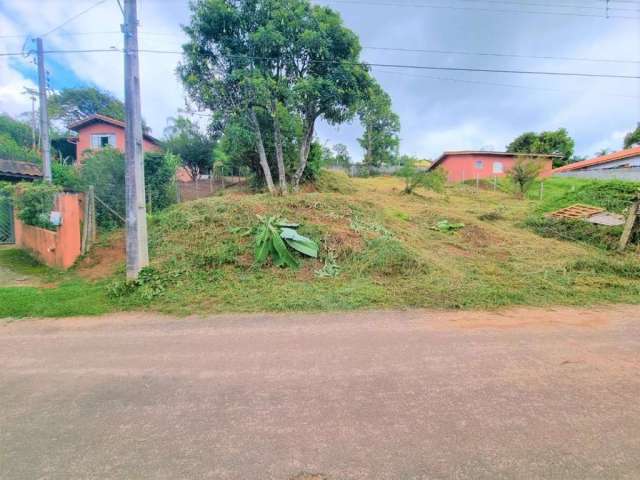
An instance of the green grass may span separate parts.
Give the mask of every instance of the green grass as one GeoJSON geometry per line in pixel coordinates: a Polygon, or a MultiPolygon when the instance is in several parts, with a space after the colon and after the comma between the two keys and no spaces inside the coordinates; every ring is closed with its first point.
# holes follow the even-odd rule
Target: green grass
{"type": "Polygon", "coordinates": [[[105,282],[91,283],[78,278],[73,274],[49,268],[38,262],[24,251],[14,248],[1,248],[0,253],[0,276],[3,269],[13,274],[27,277],[29,283],[38,286],[7,286],[0,288],[0,318],[49,317],[102,314],[114,310],[116,305],[106,297],[105,282]]]}
{"type": "MultiPolygon", "coordinates": [[[[603,249],[615,250],[622,232],[622,227],[609,227],[591,224],[587,222],[579,221],[559,220],[545,217],[545,214],[579,203],[604,208],[609,211],[620,214],[626,214],[630,206],[640,191],[640,183],[614,180],[610,181],[577,179],[557,177],[553,177],[544,181],[544,192],[542,201],[537,202],[536,208],[523,223],[540,235],[549,238],[557,238],[562,240],[587,243],[603,249]]],[[[533,199],[539,198],[539,183],[529,193],[528,198],[533,199]]]]}

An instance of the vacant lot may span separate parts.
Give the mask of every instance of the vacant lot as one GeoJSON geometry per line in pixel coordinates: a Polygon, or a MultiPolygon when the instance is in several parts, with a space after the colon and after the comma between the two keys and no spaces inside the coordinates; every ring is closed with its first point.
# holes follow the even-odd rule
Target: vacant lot
{"type": "Polygon", "coordinates": [[[543,237],[526,222],[543,210],[577,200],[566,193],[577,191],[565,181],[548,181],[545,200],[522,200],[493,189],[476,191],[472,186],[449,186],[443,194],[423,190],[417,195],[402,195],[402,182],[396,178],[378,178],[326,184],[323,191],[280,197],[234,193],[178,205],[152,218],[150,225],[151,266],[136,285],[122,282],[122,243],[117,234],[104,242],[93,258],[82,262],[75,271],[61,275],[48,288],[30,287],[0,288],[0,316],[40,316],[93,313],[124,309],[149,309],[181,314],[200,312],[297,311],[344,310],[363,308],[493,308],[514,305],[586,305],[604,303],[637,303],[640,299],[640,263],[633,252],[622,255],[579,240],[543,237]],[[316,240],[321,246],[321,259],[303,261],[300,270],[253,266],[253,236],[250,229],[257,223],[257,215],[274,215],[303,224],[299,232],[316,240]],[[445,219],[450,224],[464,224],[462,228],[450,231],[436,226],[445,219]],[[65,307],[51,303],[53,298],[72,298],[65,307]]]}

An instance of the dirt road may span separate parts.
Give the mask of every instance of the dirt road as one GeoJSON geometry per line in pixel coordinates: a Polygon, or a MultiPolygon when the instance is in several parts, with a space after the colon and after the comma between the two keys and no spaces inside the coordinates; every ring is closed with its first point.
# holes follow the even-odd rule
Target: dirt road
{"type": "Polygon", "coordinates": [[[640,307],[612,307],[594,311],[558,310],[516,310],[500,313],[373,312],[353,314],[228,316],[179,320],[145,313],[89,319],[21,321],[0,328],[0,479],[77,479],[289,479],[304,472],[323,474],[330,479],[489,479],[640,479],[640,307]]]}

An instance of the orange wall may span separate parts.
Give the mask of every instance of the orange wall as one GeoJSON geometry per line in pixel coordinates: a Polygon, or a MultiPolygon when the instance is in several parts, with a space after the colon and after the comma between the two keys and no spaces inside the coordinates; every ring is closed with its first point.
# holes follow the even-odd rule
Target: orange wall
{"type": "Polygon", "coordinates": [[[72,266],[81,253],[81,222],[82,214],[80,194],[63,193],[57,196],[54,209],[62,214],[62,225],[55,231],[23,224],[17,217],[15,221],[15,231],[16,245],[29,251],[42,262],[52,267],[66,269],[72,266]]]}
{"type": "MultiPolygon", "coordinates": [[[[125,152],[125,132],[124,128],[115,125],[104,123],[93,123],[83,128],[78,132],[77,149],[77,158],[81,160],[84,152],[89,149],[91,149],[91,136],[95,134],[111,134],[115,135],[116,143],[115,148],[122,152],[125,152]]],[[[143,139],[143,148],[145,152],[149,151],[150,152],[159,151],[160,147],[146,139],[143,139]]]]}
{"type": "MultiPolygon", "coordinates": [[[[515,164],[517,157],[485,154],[464,154],[460,155],[451,155],[446,157],[438,167],[444,169],[447,173],[449,182],[456,182],[474,180],[477,178],[482,179],[504,176],[515,164]],[[495,162],[501,162],[503,166],[503,173],[497,174],[493,172],[493,166],[495,162]],[[482,168],[476,168],[476,161],[483,161],[482,168]]],[[[541,160],[544,164],[540,177],[545,177],[550,175],[552,168],[552,162],[550,158],[541,160]]]]}

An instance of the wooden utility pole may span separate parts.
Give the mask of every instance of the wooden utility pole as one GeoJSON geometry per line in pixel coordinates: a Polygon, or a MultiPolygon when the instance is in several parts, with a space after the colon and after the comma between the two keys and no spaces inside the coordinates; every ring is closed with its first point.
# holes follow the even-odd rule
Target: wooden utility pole
{"type": "Polygon", "coordinates": [[[40,133],[44,180],[50,183],[52,179],[51,168],[49,131],[48,124],[49,126],[47,104],[46,73],[44,59],[43,43],[41,38],[36,38],[37,48],[37,61],[38,73],[39,95],[40,125],[40,133]]]}
{"type": "Polygon", "coordinates": [[[127,232],[126,245],[126,273],[128,279],[137,279],[141,269],[149,264],[148,252],[143,155],[143,137],[141,113],[137,27],[138,25],[136,0],[124,0],[124,24],[122,28],[124,35],[124,56],[126,125],[125,130],[125,151],[126,173],[125,179],[127,232]]]}

